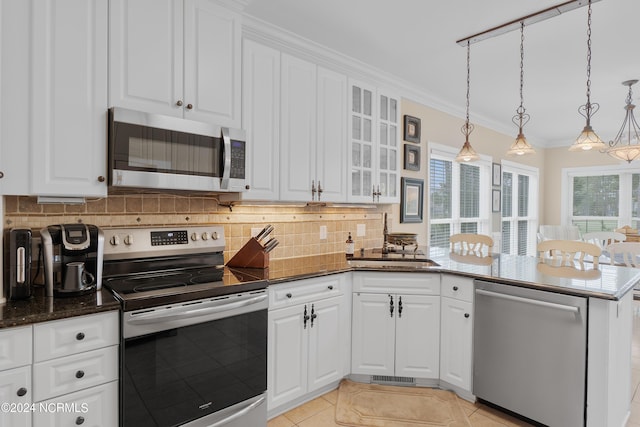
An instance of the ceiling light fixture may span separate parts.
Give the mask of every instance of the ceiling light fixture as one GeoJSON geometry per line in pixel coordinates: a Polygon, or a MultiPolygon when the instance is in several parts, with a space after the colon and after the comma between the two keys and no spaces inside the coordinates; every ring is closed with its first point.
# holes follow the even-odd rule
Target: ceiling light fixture
{"type": "Polygon", "coordinates": [[[458,162],[470,162],[479,160],[479,156],[471,146],[469,139],[470,133],[474,130],[474,126],[469,123],[469,110],[470,88],[470,43],[467,41],[467,80],[466,103],[466,120],[461,129],[464,136],[465,134],[465,141],[461,149],[455,159],[458,162]]]}
{"type": "Polygon", "coordinates": [[[614,140],[609,142],[609,147],[606,151],[606,153],[617,159],[626,161],[630,163],[640,157],[640,145],[639,126],[634,116],[633,111],[635,106],[632,102],[632,86],[639,81],[634,79],[622,82],[623,85],[628,86],[629,90],[626,100],[625,109],[626,111],[624,120],[621,127],[614,140]]]}
{"type": "Polygon", "coordinates": [[[524,64],[524,20],[521,24],[520,53],[520,106],[516,109],[517,114],[512,117],[512,122],[520,129],[516,139],[509,149],[506,154],[512,156],[516,155],[519,156],[527,154],[534,154],[535,150],[528,143],[523,133],[523,126],[530,121],[530,115],[526,113],[526,110],[523,105],[523,82],[524,74],[523,70],[524,64]]]}
{"type": "Polygon", "coordinates": [[[591,70],[591,16],[592,12],[591,5],[591,0],[589,0],[588,5],[587,36],[587,89],[586,93],[587,97],[587,102],[579,107],[578,112],[587,120],[584,128],[574,143],[569,147],[569,151],[583,151],[594,149],[602,150],[607,146],[594,131],[591,126],[591,117],[599,110],[599,104],[590,102],[591,84],[590,78],[591,70]]]}

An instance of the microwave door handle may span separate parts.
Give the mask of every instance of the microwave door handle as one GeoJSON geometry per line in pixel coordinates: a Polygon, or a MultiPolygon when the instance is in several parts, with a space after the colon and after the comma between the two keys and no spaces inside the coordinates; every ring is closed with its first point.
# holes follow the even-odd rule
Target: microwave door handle
{"type": "Polygon", "coordinates": [[[221,127],[224,147],[224,160],[222,177],[221,184],[221,189],[225,190],[229,189],[230,171],[231,167],[231,144],[229,132],[229,129],[225,127],[221,127]]]}

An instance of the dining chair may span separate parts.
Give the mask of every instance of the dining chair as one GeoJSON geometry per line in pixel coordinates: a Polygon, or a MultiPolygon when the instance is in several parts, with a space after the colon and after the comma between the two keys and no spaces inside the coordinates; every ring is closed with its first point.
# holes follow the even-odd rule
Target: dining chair
{"type": "Polygon", "coordinates": [[[622,233],[613,231],[599,231],[597,232],[589,232],[582,235],[583,241],[595,244],[603,250],[603,252],[606,251],[608,246],[613,243],[625,241],[626,239],[626,235],[622,233]]]}
{"type": "Polygon", "coordinates": [[[585,257],[592,260],[594,268],[598,268],[599,264],[599,258],[602,252],[601,248],[592,243],[572,240],[545,240],[537,244],[537,251],[540,261],[543,261],[547,254],[552,258],[559,258],[562,264],[568,264],[577,261],[581,263],[585,263],[585,257]]]}
{"type": "Polygon", "coordinates": [[[547,240],[581,240],[581,235],[580,231],[578,227],[574,225],[563,226],[559,225],[539,225],[539,231],[537,234],[538,243],[547,240]]]}
{"type": "Polygon", "coordinates": [[[640,268],[640,242],[619,242],[610,244],[607,248],[613,264],[623,264],[628,267],[640,268]]]}
{"type": "Polygon", "coordinates": [[[466,233],[458,233],[450,236],[450,244],[451,252],[456,252],[460,254],[470,253],[481,254],[486,249],[489,254],[494,244],[492,237],[488,236],[489,235],[466,233]]]}

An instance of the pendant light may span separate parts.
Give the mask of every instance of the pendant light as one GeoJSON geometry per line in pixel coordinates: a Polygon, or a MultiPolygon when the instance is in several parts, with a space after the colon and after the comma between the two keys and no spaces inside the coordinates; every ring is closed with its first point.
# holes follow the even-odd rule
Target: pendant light
{"type": "Polygon", "coordinates": [[[590,89],[591,83],[590,79],[591,67],[591,0],[589,0],[588,5],[587,36],[588,34],[587,45],[587,102],[579,107],[578,111],[586,120],[586,125],[574,143],[569,147],[569,151],[578,151],[596,149],[602,150],[607,146],[593,130],[590,122],[592,116],[599,110],[599,104],[590,102],[590,89]]]}
{"type": "Polygon", "coordinates": [[[520,55],[520,106],[516,109],[517,114],[512,118],[512,122],[518,127],[519,131],[516,139],[509,149],[506,154],[510,156],[519,156],[527,154],[534,154],[535,150],[528,143],[523,133],[523,126],[530,121],[530,115],[526,113],[526,110],[523,105],[523,79],[524,75],[523,71],[524,59],[524,21],[521,21],[520,55]]]}
{"type": "Polygon", "coordinates": [[[455,159],[458,162],[470,162],[478,160],[479,156],[471,146],[469,140],[469,136],[475,127],[469,123],[469,110],[470,88],[470,42],[467,40],[467,80],[466,103],[466,120],[461,129],[462,132],[465,137],[465,141],[461,149],[455,159]]]}
{"type": "Polygon", "coordinates": [[[640,157],[640,145],[639,126],[634,116],[633,111],[635,106],[632,102],[632,86],[639,80],[629,80],[621,83],[629,88],[625,108],[626,111],[624,120],[622,125],[614,140],[609,143],[609,148],[606,152],[614,158],[627,161],[628,163],[640,157]]]}

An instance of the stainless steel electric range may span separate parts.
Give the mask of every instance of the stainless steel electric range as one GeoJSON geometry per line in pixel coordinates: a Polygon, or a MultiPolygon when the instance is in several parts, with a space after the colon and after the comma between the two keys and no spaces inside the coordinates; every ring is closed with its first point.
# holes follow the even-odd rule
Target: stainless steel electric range
{"type": "Polygon", "coordinates": [[[103,284],[110,289],[122,303],[121,405],[121,426],[144,426],[266,426],[266,378],[267,300],[266,281],[246,275],[235,274],[224,267],[225,237],[223,227],[215,226],[132,228],[104,229],[105,239],[103,284]]]}

